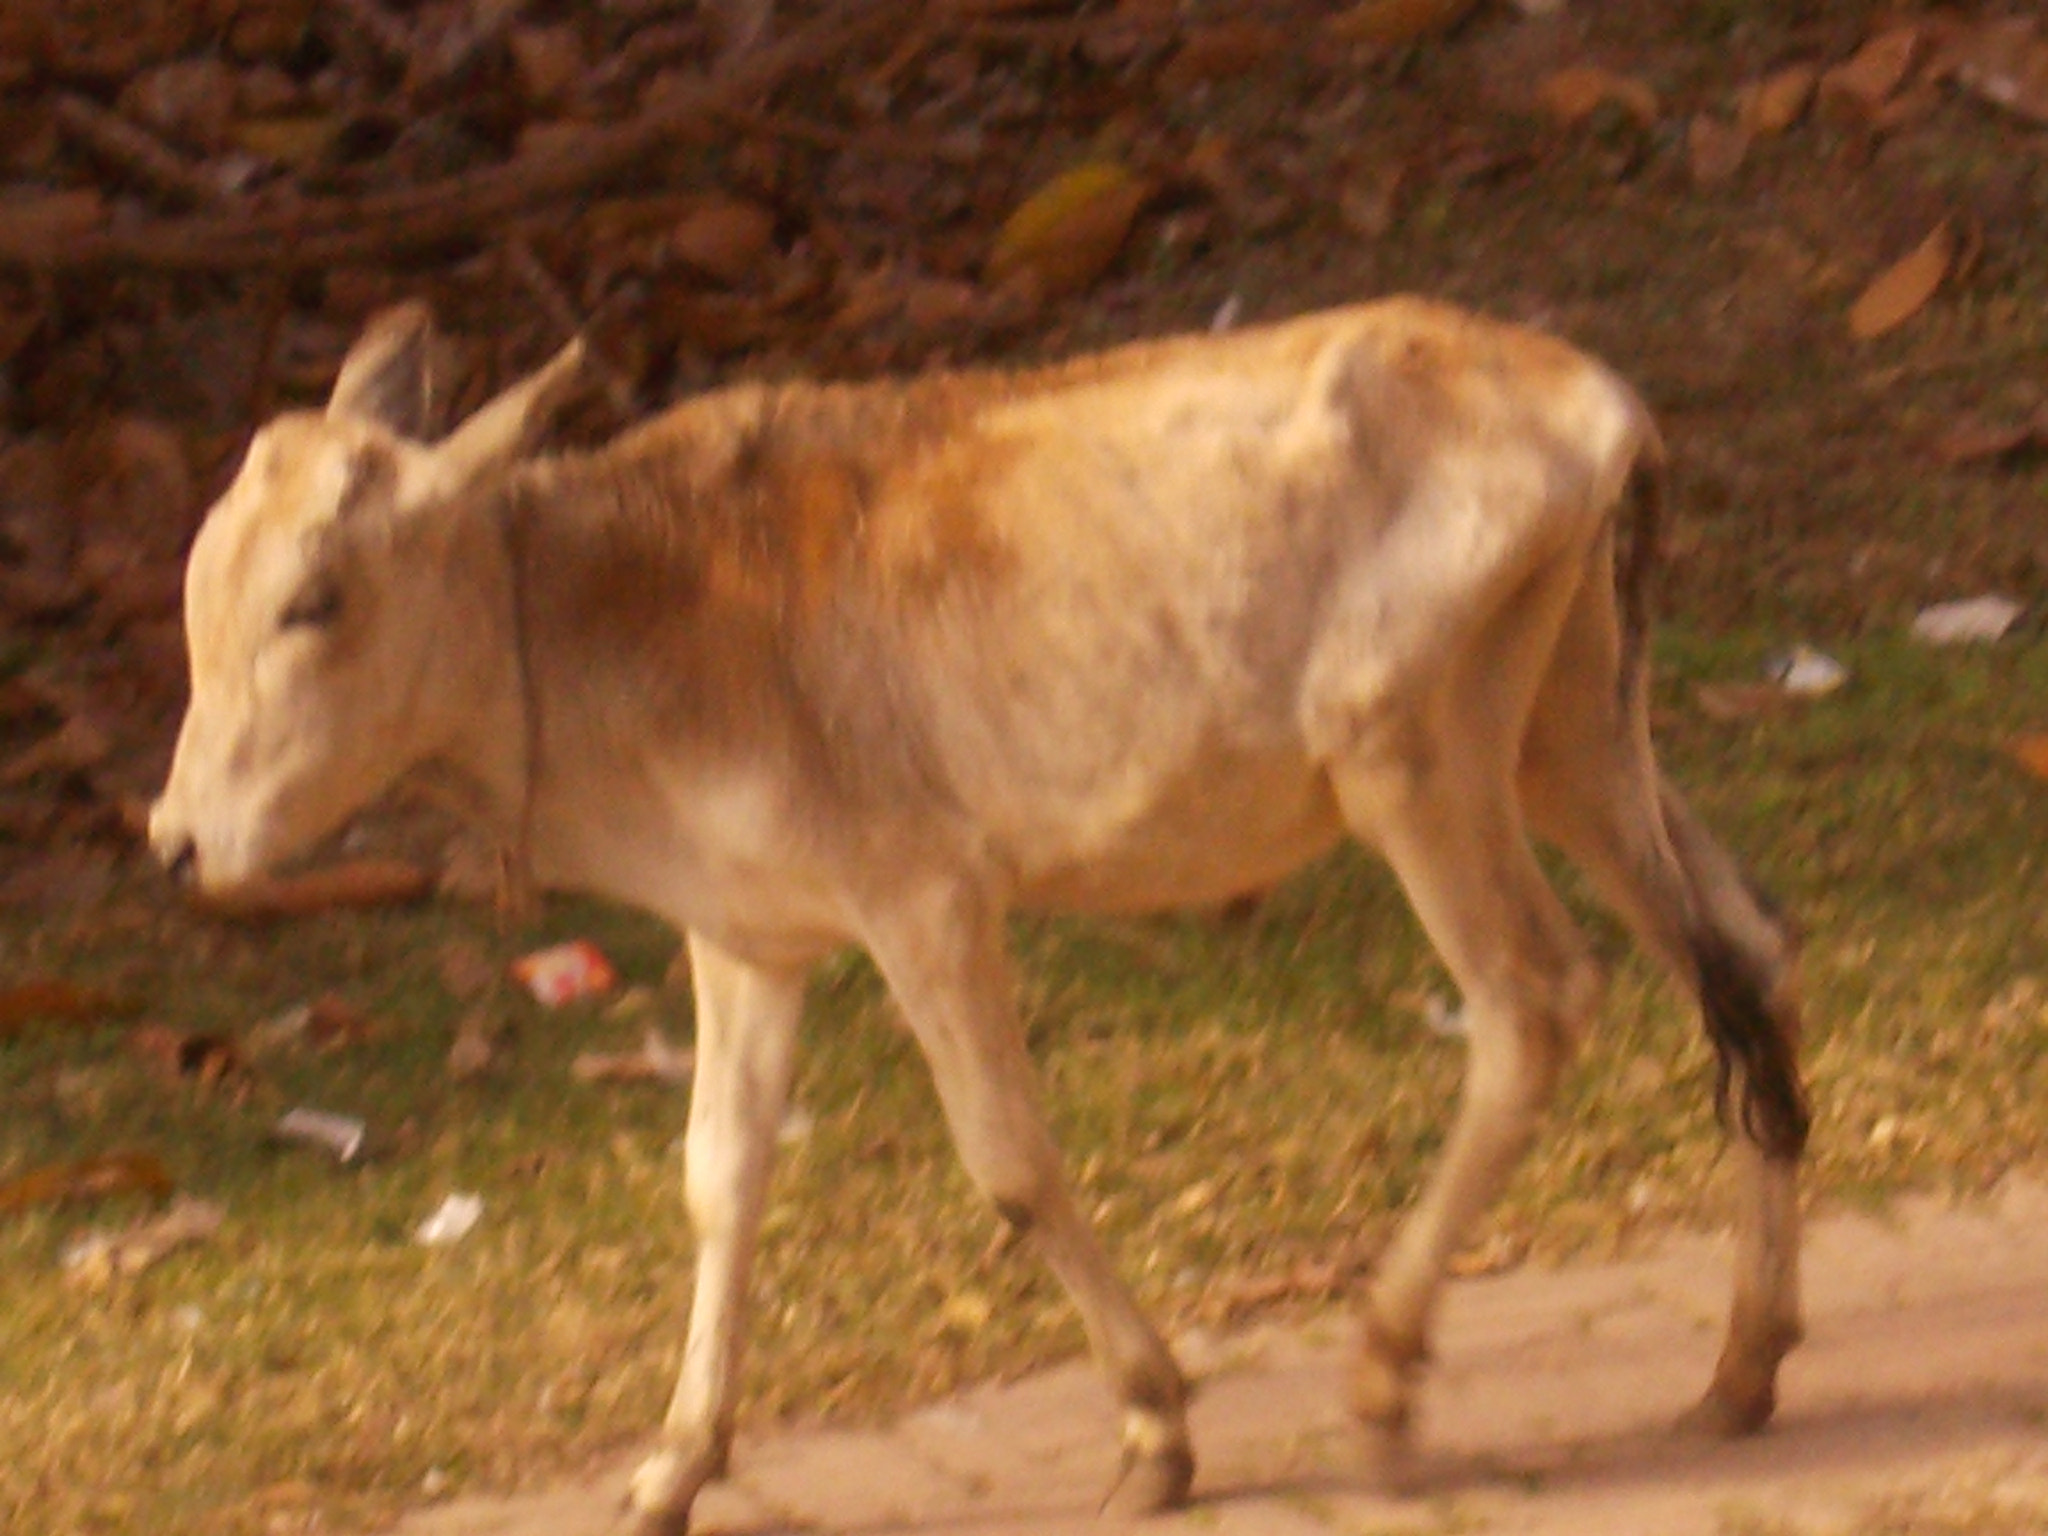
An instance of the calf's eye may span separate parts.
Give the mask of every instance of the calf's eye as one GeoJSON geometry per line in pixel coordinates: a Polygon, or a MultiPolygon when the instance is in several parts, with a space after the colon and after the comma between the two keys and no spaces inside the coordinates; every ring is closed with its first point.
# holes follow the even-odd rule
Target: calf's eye
{"type": "Polygon", "coordinates": [[[342,599],[339,586],[330,581],[320,581],[308,586],[285,608],[280,618],[280,627],[285,629],[304,628],[323,628],[331,625],[340,614],[342,599]]]}

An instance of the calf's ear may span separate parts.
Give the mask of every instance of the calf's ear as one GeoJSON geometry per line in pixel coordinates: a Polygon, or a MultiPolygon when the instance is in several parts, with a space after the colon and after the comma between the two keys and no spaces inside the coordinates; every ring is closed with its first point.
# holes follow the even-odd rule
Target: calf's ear
{"type": "Polygon", "coordinates": [[[438,348],[430,311],[424,303],[410,302],[387,308],[373,316],[344,359],[327,406],[328,417],[376,421],[402,437],[423,442],[434,436],[439,411],[438,348]]]}
{"type": "Polygon", "coordinates": [[[583,385],[586,351],[581,338],[571,340],[546,365],[509,387],[477,410],[434,449],[435,456],[462,483],[488,470],[518,461],[538,441],[564,406],[574,399],[583,385]]]}

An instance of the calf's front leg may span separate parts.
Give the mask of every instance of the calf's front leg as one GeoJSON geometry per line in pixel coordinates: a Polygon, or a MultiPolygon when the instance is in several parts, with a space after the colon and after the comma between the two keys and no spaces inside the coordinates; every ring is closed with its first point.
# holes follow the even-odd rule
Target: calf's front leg
{"type": "Polygon", "coordinates": [[[1184,1503],[1192,1481],[1193,1461],[1186,1426],[1187,1386],[1167,1347],[1113,1270],[1104,1248],[1073,1202],[1044,1116],[1015,1004],[999,905],[969,879],[940,877],[892,902],[870,925],[869,948],[929,1062],[958,1153],[970,1174],[1008,1222],[1032,1239],[1074,1302],[1122,1410],[1122,1465],[1104,1507],[1126,1514],[1150,1512],[1184,1503]]]}
{"type": "Polygon", "coordinates": [[[696,1058],[686,1143],[686,1194],[697,1245],[695,1284],[682,1369],[657,1449],[633,1473],[629,1496],[638,1536],[683,1536],[697,1491],[725,1470],[733,1428],[738,1367],[744,1344],[748,1288],[779,1126],[790,1087],[796,1031],[804,997],[804,974],[749,964],[693,933],[689,937],[696,1019],[696,1058]]]}

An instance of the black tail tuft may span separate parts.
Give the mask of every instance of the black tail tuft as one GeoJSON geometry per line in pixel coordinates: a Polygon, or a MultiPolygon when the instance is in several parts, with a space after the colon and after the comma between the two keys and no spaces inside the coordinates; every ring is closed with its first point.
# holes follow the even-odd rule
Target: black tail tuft
{"type": "Polygon", "coordinates": [[[1741,1080],[1740,1130],[1769,1157],[1794,1160],[1804,1152],[1810,1130],[1810,1112],[1795,1060],[1795,1044],[1767,1005],[1765,986],[1733,945],[1718,933],[1703,928],[1692,935],[1690,943],[1706,1030],[1716,1054],[1715,1105],[1724,1124],[1737,1125],[1730,1108],[1737,1073],[1741,1080]]]}
{"type": "Polygon", "coordinates": [[[1628,517],[1618,530],[1626,539],[1617,563],[1616,593],[1621,623],[1621,653],[1617,692],[1625,715],[1636,696],[1646,664],[1651,586],[1660,560],[1665,489],[1662,450],[1653,439],[1646,443],[1631,471],[1628,483],[1628,517]]]}

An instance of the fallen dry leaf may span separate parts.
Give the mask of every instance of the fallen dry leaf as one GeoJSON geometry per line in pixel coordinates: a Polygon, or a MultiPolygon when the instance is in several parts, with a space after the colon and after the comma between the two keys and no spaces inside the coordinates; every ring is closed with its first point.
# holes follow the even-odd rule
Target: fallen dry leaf
{"type": "Polygon", "coordinates": [[[842,284],[844,297],[830,324],[835,331],[860,332],[898,323],[915,335],[933,335],[979,320],[991,313],[987,291],[965,280],[932,277],[906,269],[893,261],[866,271],[845,274],[842,284]]]}
{"type": "Polygon", "coordinates": [[[2048,450],[2048,405],[2043,405],[2030,417],[2017,423],[1995,424],[1969,419],[1959,422],[1934,443],[1932,451],[1938,460],[1949,465],[2002,460],[2048,450]]]}
{"type": "Polygon", "coordinates": [[[740,286],[756,273],[772,247],[775,220],[770,210],[747,200],[720,195],[707,197],[686,211],[669,231],[668,251],[688,268],[725,286],[740,286]]]}
{"type": "Polygon", "coordinates": [[[1870,126],[1879,133],[1889,133],[1924,122],[1940,107],[1942,92],[1930,82],[1921,80],[1891,98],[1871,117],[1870,126]]]}
{"type": "Polygon", "coordinates": [[[146,1193],[156,1198],[166,1198],[176,1186],[160,1159],[151,1153],[123,1151],[40,1167],[0,1185],[0,1214],[46,1205],[80,1203],[132,1192],[146,1193]]]}
{"type": "Polygon", "coordinates": [[[1070,294],[1089,286],[1109,267],[1123,246],[1136,215],[1151,196],[1152,186],[1119,163],[1099,160],[1064,172],[1042,185],[1021,203],[999,230],[984,267],[984,277],[994,287],[1024,280],[1046,298],[1070,294]]]}
{"type": "Polygon", "coordinates": [[[1903,85],[1919,52],[1923,34],[1918,24],[1900,24],[1875,36],[1846,61],[1821,73],[1816,90],[1823,107],[1848,110],[1867,119],[1875,117],[1881,107],[1903,85]]]}
{"type": "Polygon", "coordinates": [[[587,66],[579,33],[573,25],[516,26],[506,38],[516,77],[527,102],[539,106],[551,106],[567,95],[587,66]]]}
{"type": "Polygon", "coordinates": [[[91,233],[104,223],[107,213],[105,201],[97,191],[81,189],[42,193],[8,202],[7,220],[24,238],[55,245],[67,238],[91,233]]]}
{"type": "Polygon", "coordinates": [[[83,716],[74,716],[56,731],[19,752],[0,771],[0,784],[18,784],[45,773],[71,774],[84,772],[103,763],[112,748],[105,732],[83,716]]]}
{"type": "Polygon", "coordinates": [[[1161,88],[1173,93],[1213,81],[1238,77],[1285,49],[1288,35],[1277,26],[1254,20],[1232,20],[1202,24],[1189,30],[1183,42],[1159,73],[1161,88]]]}
{"type": "Polygon", "coordinates": [[[32,1022],[90,1023],[127,1010],[131,1004],[109,992],[56,978],[35,978],[0,989],[0,1041],[18,1035],[32,1022]]]}
{"type": "Polygon", "coordinates": [[[688,291],[677,286],[656,295],[649,312],[660,328],[715,358],[728,356],[756,345],[772,335],[776,326],[765,305],[756,299],[736,294],[688,291]]]}
{"type": "Polygon", "coordinates": [[[344,862],[295,876],[256,879],[225,888],[193,893],[191,903],[209,916],[238,920],[252,920],[307,915],[334,908],[403,904],[424,899],[434,888],[433,874],[407,861],[391,859],[363,859],[344,862]]]}
{"type": "Polygon", "coordinates": [[[1547,76],[1537,88],[1537,104],[1565,127],[1580,124],[1609,102],[1616,103],[1645,127],[1654,127],[1661,113],[1656,93],[1645,81],[1591,64],[1566,67],[1547,76]]]}
{"type": "Polygon", "coordinates": [[[1339,41],[1388,48],[1402,46],[1449,30],[1473,8],[1476,0],[1364,0],[1328,20],[1326,30],[1339,41]]]}
{"type": "Polygon", "coordinates": [[[1957,255],[1957,241],[1953,219],[1943,218],[1919,246],[1874,278],[1850,308],[1848,323],[1851,335],[1858,340],[1869,340],[1887,333],[1917,314],[1940,287],[1957,255]]]}
{"type": "Polygon", "coordinates": [[[2012,755],[2021,766],[2036,778],[2048,781],[2048,732],[2025,734],[2014,740],[2011,746],[2012,755]]]}
{"type": "Polygon", "coordinates": [[[338,114],[295,114],[245,118],[234,123],[228,133],[236,148],[245,153],[301,172],[321,163],[339,141],[349,121],[338,114]]]}
{"type": "Polygon", "coordinates": [[[1739,123],[1728,123],[1703,112],[1695,116],[1689,125],[1687,139],[1688,155],[1695,182],[1704,187],[1724,183],[1733,177],[1746,157],[1751,141],[1751,133],[1739,123]]]}
{"type": "Polygon", "coordinates": [[[211,1202],[181,1194],[163,1213],[114,1233],[91,1232],[66,1247],[61,1262],[69,1280],[88,1289],[100,1289],[114,1281],[141,1273],[178,1249],[211,1240],[225,1221],[224,1208],[211,1202]]]}
{"type": "Polygon", "coordinates": [[[1737,121],[1754,137],[1772,136],[1785,131],[1795,124],[1804,113],[1813,96],[1819,72],[1813,64],[1795,64],[1786,67],[1743,89],[1738,98],[1737,121]]]}

